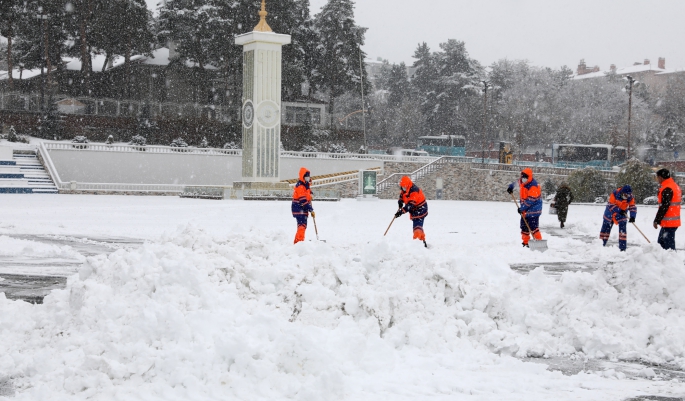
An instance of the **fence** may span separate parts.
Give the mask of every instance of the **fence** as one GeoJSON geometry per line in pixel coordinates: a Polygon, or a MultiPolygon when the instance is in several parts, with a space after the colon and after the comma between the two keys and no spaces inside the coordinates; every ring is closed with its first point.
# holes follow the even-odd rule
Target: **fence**
{"type": "MultiPolygon", "coordinates": [[[[110,145],[99,143],[91,143],[85,144],[65,142],[45,141],[43,144],[47,150],[58,149],[65,150],[105,151],[128,152],[137,152],[144,151],[152,153],[181,153],[204,154],[225,155],[242,156],[242,149],[230,149],[208,148],[159,146],[146,145],[148,146],[117,144],[110,145]]],[[[400,156],[368,154],[334,153],[281,151],[281,157],[313,158],[317,159],[340,160],[371,160],[401,162],[408,162],[429,163],[439,159],[435,157],[415,156],[400,156]]]]}
{"type": "Polygon", "coordinates": [[[102,144],[94,144],[90,143],[86,144],[62,142],[45,141],[40,144],[47,150],[101,151],[124,152],[140,152],[142,151],[150,153],[179,153],[196,154],[219,155],[242,156],[242,149],[237,149],[202,148],[190,147],[172,147],[168,146],[136,145],[112,144],[114,145],[102,144]]]}
{"type": "MultiPolygon", "coordinates": [[[[217,105],[206,105],[191,103],[163,103],[128,100],[100,99],[85,97],[70,97],[64,94],[51,96],[52,102],[71,101],[57,105],[59,112],[63,114],[88,115],[116,117],[137,117],[143,115],[151,118],[166,117],[205,117],[210,120],[229,121],[234,117],[235,109],[231,109],[217,105]]],[[[46,95],[43,99],[41,94],[13,92],[0,93],[0,110],[22,111],[29,112],[43,112],[42,99],[47,103],[50,98],[46,95]]]]}
{"type": "Polygon", "coordinates": [[[310,158],[325,159],[368,160],[374,160],[394,162],[406,162],[429,163],[438,159],[438,157],[424,156],[397,156],[391,155],[369,154],[337,153],[309,152],[281,151],[281,157],[293,157],[310,158]]]}

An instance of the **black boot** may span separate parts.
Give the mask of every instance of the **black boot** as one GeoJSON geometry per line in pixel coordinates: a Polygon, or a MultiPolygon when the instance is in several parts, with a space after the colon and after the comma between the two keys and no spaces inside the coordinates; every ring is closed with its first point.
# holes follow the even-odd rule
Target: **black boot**
{"type": "Polygon", "coordinates": [[[522,242],[522,246],[526,248],[529,248],[529,244],[523,243],[522,242]]]}
{"type": "Polygon", "coordinates": [[[428,248],[427,242],[424,240],[423,242],[426,248],[428,248]]]}
{"type": "Polygon", "coordinates": [[[565,227],[564,224],[563,220],[560,224],[560,228],[564,229],[563,228],[565,227]]]}

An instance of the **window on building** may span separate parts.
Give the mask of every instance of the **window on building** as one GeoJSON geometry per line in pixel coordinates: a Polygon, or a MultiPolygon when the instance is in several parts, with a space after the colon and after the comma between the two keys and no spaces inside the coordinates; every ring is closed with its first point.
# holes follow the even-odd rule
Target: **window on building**
{"type": "Polygon", "coordinates": [[[286,106],[285,123],[290,124],[304,124],[306,120],[308,111],[311,118],[311,123],[315,125],[321,125],[321,110],[318,108],[312,108],[292,106],[286,106]]]}

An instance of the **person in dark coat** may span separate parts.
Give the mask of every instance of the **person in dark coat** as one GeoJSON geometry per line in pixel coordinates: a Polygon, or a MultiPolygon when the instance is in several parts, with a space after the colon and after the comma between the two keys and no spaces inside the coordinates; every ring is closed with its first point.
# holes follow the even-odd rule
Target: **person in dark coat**
{"type": "Polygon", "coordinates": [[[564,228],[567,217],[568,209],[569,205],[573,202],[573,194],[569,186],[563,181],[557,190],[553,203],[554,202],[557,212],[558,219],[560,223],[560,227],[564,228]]]}

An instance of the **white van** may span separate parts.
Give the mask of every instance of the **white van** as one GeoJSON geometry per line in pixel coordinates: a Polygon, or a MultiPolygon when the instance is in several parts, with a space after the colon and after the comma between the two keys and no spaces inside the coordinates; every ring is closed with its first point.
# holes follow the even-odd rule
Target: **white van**
{"type": "Polygon", "coordinates": [[[397,156],[417,156],[428,157],[430,156],[428,152],[420,150],[409,149],[393,148],[388,151],[388,153],[397,156]]]}

